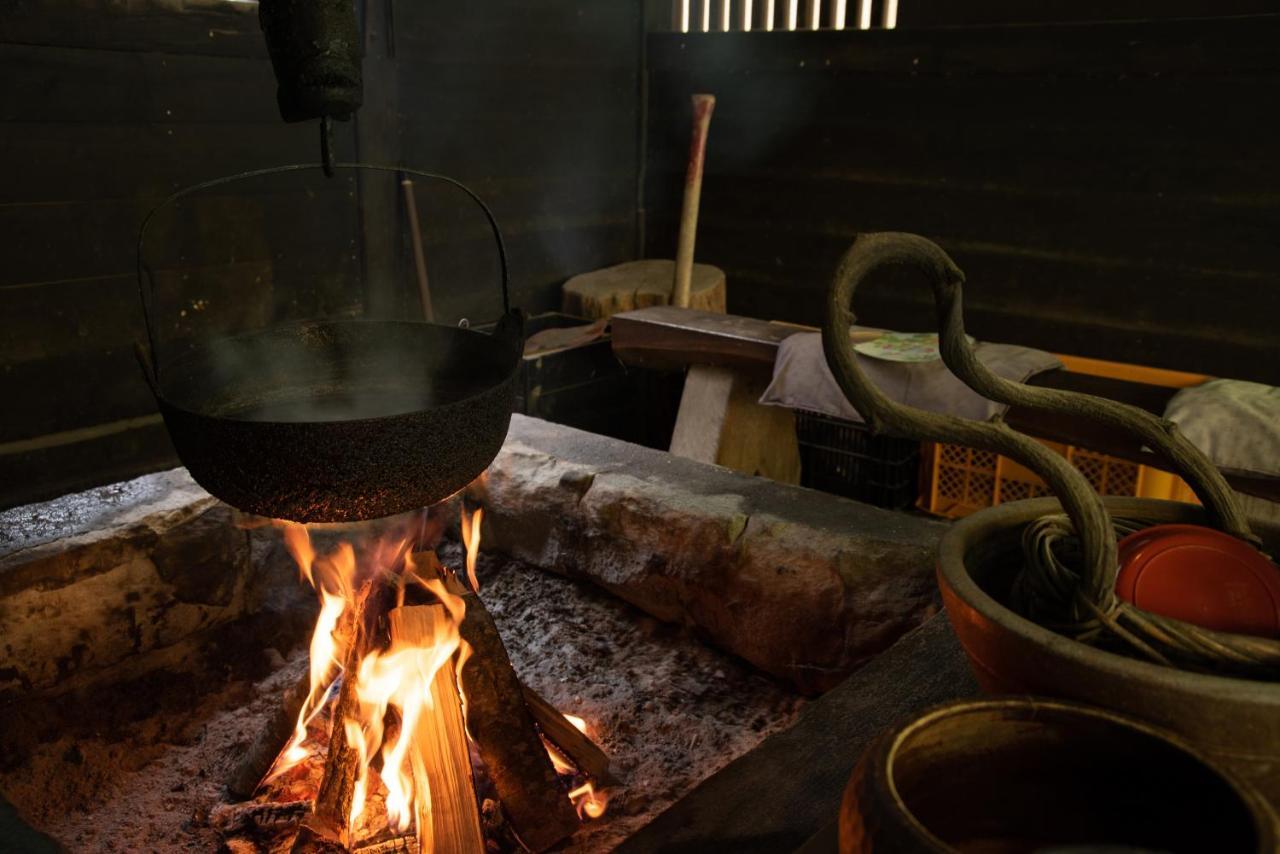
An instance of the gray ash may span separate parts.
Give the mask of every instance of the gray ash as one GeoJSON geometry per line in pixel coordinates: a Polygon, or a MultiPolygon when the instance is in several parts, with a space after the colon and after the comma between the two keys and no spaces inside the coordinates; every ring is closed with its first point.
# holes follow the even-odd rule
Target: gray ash
{"type": "MultiPolygon", "coordinates": [[[[608,851],[707,776],[792,721],[803,702],[797,695],[736,659],[706,646],[684,629],[660,623],[603,591],[498,556],[483,555],[480,562],[481,595],[498,625],[513,663],[523,680],[561,710],[586,719],[590,735],[608,752],[624,786],[611,791],[607,815],[584,825],[565,848],[572,852],[608,851]]],[[[0,771],[0,789],[26,820],[75,852],[148,851],[165,852],[218,850],[225,838],[217,826],[230,808],[222,785],[234,763],[271,714],[285,690],[307,666],[305,644],[283,654],[271,648],[262,653],[272,672],[260,679],[261,662],[243,672],[210,673],[204,693],[193,693],[185,710],[166,702],[161,713],[94,731],[63,735],[33,746],[23,764],[0,771]]],[[[105,694],[83,713],[111,721],[110,704],[132,702],[105,694]]],[[[449,543],[441,549],[441,558],[453,567],[461,564],[460,548],[449,543]]]]}

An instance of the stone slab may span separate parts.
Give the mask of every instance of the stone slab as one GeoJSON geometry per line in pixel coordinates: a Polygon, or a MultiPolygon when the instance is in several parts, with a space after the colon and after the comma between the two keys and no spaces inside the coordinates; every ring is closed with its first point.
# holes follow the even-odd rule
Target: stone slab
{"type": "Polygon", "coordinates": [[[705,639],[812,694],[830,688],[936,611],[935,546],[946,525],[925,518],[890,512],[816,491],[786,485],[574,429],[516,415],[505,445],[472,496],[486,505],[483,545],[566,576],[592,581],[662,620],[693,626],[705,639]]]}
{"type": "Polygon", "coordinates": [[[978,689],[944,613],[938,614],[833,690],[808,705],[792,727],[765,740],[758,747],[721,769],[620,846],[615,854],[683,854],[687,852],[730,851],[740,854],[773,854],[801,849],[808,854],[835,852],[831,830],[847,780],[864,747],[881,731],[934,705],[978,694],[978,689]]]}
{"type": "Polygon", "coordinates": [[[102,671],[149,651],[171,647],[192,635],[243,616],[256,606],[249,532],[235,526],[232,510],[200,489],[181,468],[5,511],[0,519],[0,700],[82,683],[102,671]]]}

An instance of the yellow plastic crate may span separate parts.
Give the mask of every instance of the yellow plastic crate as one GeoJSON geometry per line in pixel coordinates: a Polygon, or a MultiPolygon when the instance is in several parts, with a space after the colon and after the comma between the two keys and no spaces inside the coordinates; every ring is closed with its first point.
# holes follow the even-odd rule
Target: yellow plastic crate
{"type": "MultiPolygon", "coordinates": [[[[1051,491],[1037,475],[1014,461],[996,454],[954,445],[936,444],[922,452],[922,465],[932,465],[927,477],[929,488],[926,495],[923,490],[918,506],[923,510],[950,518],[960,518],[981,509],[1005,502],[1050,495],[1051,491]]],[[[1189,486],[1177,475],[1107,455],[1072,446],[1038,440],[1072,462],[1099,494],[1155,498],[1198,503],[1189,486]]],[[[1073,372],[1121,379],[1175,388],[1183,388],[1204,382],[1208,376],[1058,354],[1065,367],[1073,372]]]]}
{"type": "MultiPolygon", "coordinates": [[[[1003,456],[962,446],[939,443],[932,446],[931,453],[925,455],[931,462],[928,493],[921,498],[921,509],[947,518],[960,518],[981,509],[1006,502],[1051,495],[1051,491],[1041,478],[1023,466],[1003,456]]],[[[1182,479],[1172,474],[1104,454],[1077,447],[1039,440],[1043,444],[1071,461],[1100,495],[1136,496],[1195,502],[1194,495],[1182,479]]]]}

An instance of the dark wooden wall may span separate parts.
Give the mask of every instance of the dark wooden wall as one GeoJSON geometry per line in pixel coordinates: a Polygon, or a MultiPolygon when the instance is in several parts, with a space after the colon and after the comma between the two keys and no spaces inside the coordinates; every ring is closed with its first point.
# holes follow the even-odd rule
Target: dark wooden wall
{"type": "MultiPolygon", "coordinates": [[[[127,15],[118,4],[88,1],[78,4],[6,3],[0,21],[0,157],[6,177],[0,183],[0,450],[0,505],[43,496],[172,464],[173,455],[132,349],[144,335],[135,275],[134,237],[143,214],[176,188],[240,169],[315,158],[312,131],[280,123],[274,101],[274,80],[257,32],[256,9],[228,5],[192,14],[140,3],[127,15]]],[[[246,199],[215,192],[200,202],[180,248],[175,232],[161,223],[156,256],[164,284],[173,285],[175,267],[204,284],[219,278],[227,291],[213,293],[197,313],[205,323],[242,323],[249,305],[262,305],[275,284],[273,253],[302,248],[278,227],[298,197],[283,190],[246,199]]],[[[165,311],[165,320],[175,324],[177,312],[165,311]]]]}
{"type": "MultiPolygon", "coordinates": [[[[6,171],[0,194],[0,507],[32,500],[176,464],[132,349],[144,337],[134,273],[134,237],[142,215],[174,189],[237,170],[317,159],[316,126],[282,124],[275,109],[274,81],[251,4],[193,4],[194,12],[174,3],[0,1],[0,151],[6,171]]],[[[337,128],[339,157],[421,166],[465,179],[492,203],[509,239],[514,303],[536,311],[555,307],[559,283],[574,272],[635,257],[640,3],[597,4],[582,2],[472,4],[368,0],[366,106],[354,122],[337,128]]],[[[289,178],[213,190],[159,227],[155,242],[162,286],[181,297],[161,310],[162,332],[217,331],[304,315],[364,312],[387,315],[416,310],[401,196],[396,181],[289,178]]],[[[493,251],[477,215],[448,193],[420,192],[434,294],[444,319],[495,317],[498,305],[493,251]]]]}
{"type": "MultiPolygon", "coordinates": [[[[425,3],[401,0],[395,4],[394,49],[398,71],[398,106],[402,162],[460,178],[491,202],[506,239],[513,280],[512,303],[533,312],[560,308],[560,284],[574,274],[636,257],[638,174],[640,147],[638,70],[643,41],[640,3],[579,0],[490,0],[484,3],[425,3]]],[[[425,199],[424,229],[433,296],[446,318],[497,316],[497,297],[492,285],[493,243],[481,221],[456,193],[434,193],[425,199]]]]}
{"type": "Polygon", "coordinates": [[[902,0],[899,9],[898,26],[904,28],[923,26],[958,26],[1017,23],[1045,23],[1141,20],[1260,14],[1278,11],[1275,0],[1140,0],[980,0],[961,2],[954,0],[902,0]]]}
{"type": "MultiPolygon", "coordinates": [[[[731,312],[816,324],[822,316],[825,288],[838,257],[858,231],[915,231],[943,244],[968,274],[967,315],[975,335],[1070,353],[1280,383],[1276,318],[1280,318],[1280,121],[1274,105],[1280,95],[1280,16],[1212,20],[796,33],[655,34],[648,37],[647,254],[672,254],[688,140],[690,92],[715,92],[697,257],[727,269],[731,312]]],[[[886,277],[862,295],[856,307],[863,322],[919,330],[932,323],[928,291],[917,282],[886,277]]]]}

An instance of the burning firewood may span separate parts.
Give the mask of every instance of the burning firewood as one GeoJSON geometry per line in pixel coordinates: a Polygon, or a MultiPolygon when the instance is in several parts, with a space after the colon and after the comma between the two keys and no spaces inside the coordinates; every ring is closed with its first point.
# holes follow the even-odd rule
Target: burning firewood
{"type": "MultiPolygon", "coordinates": [[[[419,850],[443,854],[474,854],[486,851],[467,745],[466,727],[462,713],[453,663],[450,659],[437,669],[430,685],[431,706],[419,717],[411,733],[403,733],[401,737],[410,739],[410,759],[416,792],[430,792],[429,798],[416,798],[419,850]]],[[[397,607],[389,613],[390,635],[393,647],[400,645],[429,647],[440,632],[436,624],[449,620],[443,605],[397,607]]]]}
{"type": "Polygon", "coordinates": [[[571,835],[579,827],[579,820],[542,743],[524,701],[522,688],[493,620],[476,594],[465,594],[466,612],[461,628],[462,639],[473,649],[460,674],[467,703],[468,728],[476,741],[487,770],[513,828],[524,845],[533,851],[543,851],[571,835]]]}
{"type": "Polygon", "coordinates": [[[619,782],[612,772],[609,756],[584,733],[551,704],[535,691],[527,686],[522,686],[523,699],[542,733],[577,769],[603,788],[615,785],[619,782]]]}
{"type": "Polygon", "coordinates": [[[346,720],[357,717],[358,699],[356,674],[366,650],[367,640],[365,605],[370,599],[371,582],[366,582],[353,607],[344,612],[341,628],[336,633],[348,639],[344,667],[345,674],[334,711],[325,772],[313,811],[304,819],[292,850],[297,854],[349,848],[351,814],[362,757],[358,744],[352,744],[343,725],[346,720]]]}
{"type": "MultiPolygon", "coordinates": [[[[613,784],[607,756],[544,700],[521,686],[494,622],[476,593],[468,591],[462,575],[443,566],[433,551],[410,552],[411,544],[438,537],[438,532],[411,532],[366,543],[358,550],[345,541],[329,554],[318,555],[301,525],[286,527],[286,542],[304,577],[319,590],[322,607],[313,636],[307,684],[290,692],[278,727],[273,723],[257,741],[284,741],[289,718],[294,718],[294,735],[277,759],[259,803],[269,802],[273,788],[283,786],[293,799],[311,797],[297,782],[310,779],[315,798],[292,843],[293,852],[355,851],[362,844],[383,844],[415,835],[419,849],[444,854],[484,854],[487,832],[539,853],[570,837],[579,827],[579,814],[597,818],[606,803],[593,786],[613,784]],[[473,777],[470,736],[483,763],[483,787],[473,777]],[[478,788],[487,796],[483,821],[478,802],[478,788]],[[379,808],[366,814],[370,802],[379,808]]],[[[240,795],[255,790],[264,771],[256,746],[237,768],[227,787],[240,795]]],[[[481,515],[477,512],[464,536],[467,553],[466,576],[474,588],[481,515]]],[[[258,815],[258,807],[246,805],[248,815],[258,815]]]]}
{"type": "Polygon", "coordinates": [[[281,703],[274,712],[266,727],[260,731],[234,769],[227,783],[228,792],[233,798],[244,800],[251,797],[276,760],[282,745],[288,740],[310,691],[310,672],[304,672],[286,692],[281,703]]]}

